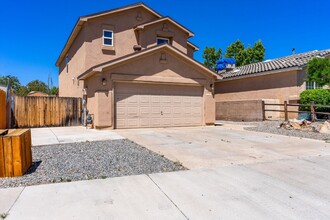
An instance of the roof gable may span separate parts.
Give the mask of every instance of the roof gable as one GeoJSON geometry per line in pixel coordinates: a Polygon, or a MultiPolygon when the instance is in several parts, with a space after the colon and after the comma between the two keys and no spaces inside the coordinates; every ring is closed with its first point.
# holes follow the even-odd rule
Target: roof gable
{"type": "Polygon", "coordinates": [[[67,41],[58,58],[55,65],[59,66],[61,62],[65,57],[68,51],[76,38],[80,32],[83,26],[88,20],[100,17],[105,16],[124,11],[132,9],[139,8],[139,7],[144,9],[155,15],[156,17],[161,18],[162,16],[158,13],[142,2],[134,4],[130,5],[119,8],[114,9],[101,12],[83,16],[79,17],[78,21],[77,22],[67,40],[67,41]]]}
{"type": "Polygon", "coordinates": [[[167,16],[168,17],[163,17],[154,21],[149,22],[139,25],[134,29],[137,30],[141,30],[147,28],[148,26],[162,22],[169,22],[181,29],[187,33],[189,37],[193,37],[194,35],[194,33],[182,25],[175,21],[171,18],[167,16]]]}
{"type": "Polygon", "coordinates": [[[178,57],[182,60],[202,70],[205,74],[214,79],[218,79],[218,75],[214,72],[206,67],[202,64],[195,60],[189,57],[185,54],[171,46],[167,44],[163,44],[161,45],[157,45],[153,47],[137,52],[119,58],[99,65],[95,66],[79,76],[78,75],[78,79],[85,79],[91,76],[96,73],[98,73],[116,66],[125,64],[131,60],[140,58],[146,55],[149,55],[157,52],[163,50],[173,54],[178,57]]]}

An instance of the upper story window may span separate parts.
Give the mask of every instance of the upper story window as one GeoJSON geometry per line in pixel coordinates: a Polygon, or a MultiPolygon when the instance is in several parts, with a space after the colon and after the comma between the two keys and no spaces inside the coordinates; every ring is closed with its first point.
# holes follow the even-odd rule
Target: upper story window
{"type": "Polygon", "coordinates": [[[306,81],[306,90],[317,89],[323,88],[317,84],[319,83],[314,82],[310,82],[306,81]]]}
{"type": "Polygon", "coordinates": [[[170,44],[170,39],[168,38],[162,38],[158,37],[157,40],[157,45],[165,43],[170,44]]]}
{"type": "Polygon", "coordinates": [[[103,45],[108,46],[113,46],[113,31],[109,30],[103,30],[103,45]]]}

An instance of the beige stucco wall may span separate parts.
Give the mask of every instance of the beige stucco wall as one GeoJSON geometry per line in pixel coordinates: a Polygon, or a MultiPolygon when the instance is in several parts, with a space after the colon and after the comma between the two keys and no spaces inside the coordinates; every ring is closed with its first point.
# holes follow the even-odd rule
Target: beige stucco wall
{"type": "Polygon", "coordinates": [[[164,51],[157,51],[159,52],[134,60],[129,62],[105,71],[103,73],[97,74],[85,80],[85,85],[87,88],[88,93],[87,106],[90,114],[94,114],[95,122],[95,127],[107,127],[114,128],[114,103],[113,99],[114,95],[113,83],[118,81],[148,83],[160,83],[186,86],[199,85],[204,86],[204,92],[203,97],[204,109],[203,124],[214,124],[215,118],[215,103],[213,94],[210,86],[214,80],[205,74],[202,69],[198,69],[193,65],[185,62],[176,57],[175,55],[164,51]],[[166,54],[166,63],[160,63],[160,58],[165,56],[163,55],[166,54]],[[101,82],[103,78],[107,80],[107,85],[103,87],[101,82]]]}
{"type": "Polygon", "coordinates": [[[271,99],[278,99],[281,103],[285,101],[293,100],[298,98],[301,92],[305,90],[305,85],[304,81],[305,77],[305,71],[291,71],[287,72],[284,72],[266,75],[245,78],[233,80],[223,81],[217,82],[215,85],[215,98],[217,102],[224,101],[254,100],[271,99]]]}
{"type": "Polygon", "coordinates": [[[69,59],[68,68],[66,66],[66,58],[63,59],[59,66],[59,96],[64,97],[82,97],[83,82],[76,79],[85,70],[86,50],[84,40],[85,31],[82,30],[74,42],[67,54],[69,59]]]}
{"type": "MultiPolygon", "coordinates": [[[[271,74],[267,74],[258,76],[226,81],[218,82],[215,85],[215,98],[216,102],[250,100],[262,100],[266,103],[271,104],[277,103],[282,105],[285,100],[289,103],[297,103],[300,93],[305,90],[305,86],[306,70],[290,71],[271,74]]],[[[265,118],[271,120],[277,120],[284,117],[284,113],[274,112],[266,112],[265,118]]],[[[267,106],[267,109],[283,109],[277,106],[267,106]]],[[[295,118],[299,115],[296,113],[290,113],[289,118],[295,118]]],[[[291,111],[295,111],[298,109],[294,107],[289,107],[291,111]]]]}
{"type": "MultiPolygon", "coordinates": [[[[187,42],[188,34],[179,28],[169,22],[162,22],[151,25],[140,31],[134,31],[135,26],[159,19],[149,11],[141,7],[127,10],[113,14],[92,19],[87,21],[83,26],[77,37],[74,41],[68,52],[69,60],[69,67],[67,72],[64,58],[59,66],[59,96],[82,97],[83,81],[78,82],[77,77],[93,66],[124,56],[128,54],[134,53],[133,46],[141,43],[144,48],[152,46],[156,44],[156,36],[161,36],[167,33],[172,33],[172,45],[181,51],[187,54],[187,42]],[[114,47],[103,46],[103,30],[114,30],[114,47]],[[164,23],[169,30],[163,31],[164,23]],[[138,33],[142,35],[140,37],[138,33]]],[[[189,57],[193,56],[191,51],[189,51],[189,57]]]]}
{"type": "Polygon", "coordinates": [[[187,54],[190,58],[194,58],[194,55],[195,49],[191,46],[187,44],[187,54]]]}
{"type": "Polygon", "coordinates": [[[151,21],[157,17],[144,9],[140,8],[138,9],[133,9],[121,12],[111,15],[93,19],[85,23],[85,24],[70,48],[68,52],[69,60],[69,67],[67,73],[65,62],[65,58],[62,60],[59,66],[59,96],[78,97],[82,97],[83,81],[78,82],[77,77],[91,67],[96,65],[134,52],[133,46],[137,44],[137,39],[133,27],[139,24],[151,21]],[[114,47],[103,47],[103,29],[114,30],[114,47]],[[138,21],[136,17],[139,12],[143,20],[138,21]]]}

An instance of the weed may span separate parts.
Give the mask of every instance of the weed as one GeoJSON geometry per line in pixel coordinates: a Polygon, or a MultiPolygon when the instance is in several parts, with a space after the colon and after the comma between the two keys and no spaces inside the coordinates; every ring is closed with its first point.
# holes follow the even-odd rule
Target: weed
{"type": "Polygon", "coordinates": [[[183,166],[181,162],[180,161],[176,161],[173,163],[177,166],[183,166]]]}

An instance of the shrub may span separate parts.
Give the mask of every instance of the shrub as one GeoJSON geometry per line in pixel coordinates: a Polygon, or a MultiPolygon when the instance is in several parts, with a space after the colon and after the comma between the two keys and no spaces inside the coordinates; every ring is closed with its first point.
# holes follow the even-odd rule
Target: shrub
{"type": "MultiPolygon", "coordinates": [[[[315,105],[326,105],[330,106],[330,90],[326,89],[315,89],[311,90],[307,90],[303,91],[300,95],[300,99],[299,103],[308,105],[312,102],[314,102],[315,105]]],[[[316,106],[315,111],[322,112],[330,112],[330,108],[323,108],[317,107],[316,106]]],[[[309,111],[310,109],[310,107],[300,107],[300,110],[305,111],[309,111]]]]}

